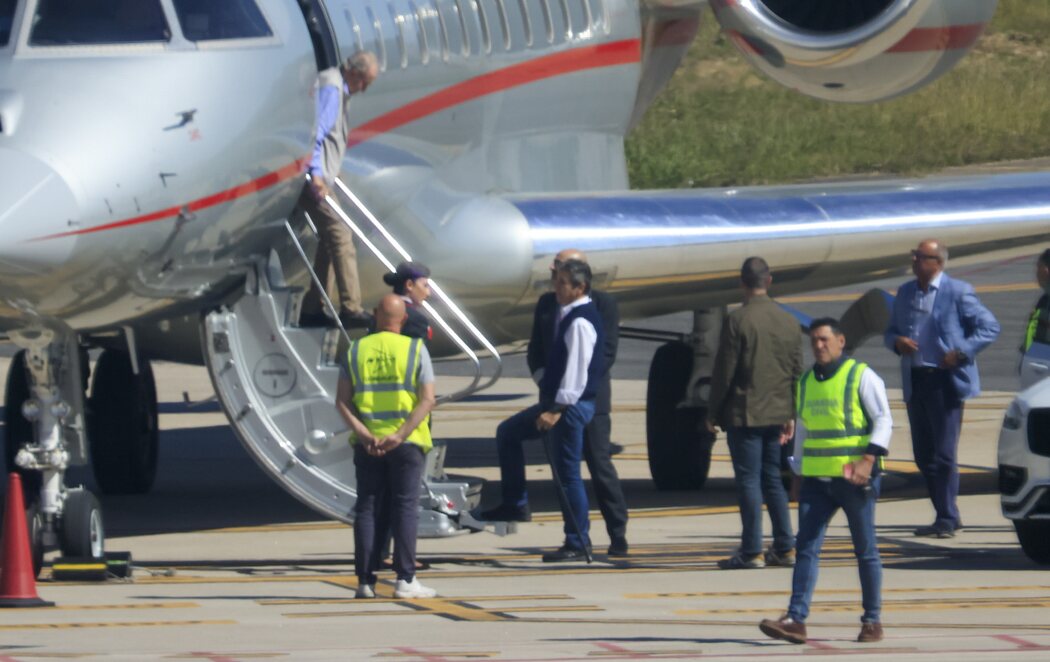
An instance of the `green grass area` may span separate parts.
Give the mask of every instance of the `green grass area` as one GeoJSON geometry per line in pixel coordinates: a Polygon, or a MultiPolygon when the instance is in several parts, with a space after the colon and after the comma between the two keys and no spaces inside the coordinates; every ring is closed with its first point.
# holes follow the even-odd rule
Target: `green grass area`
{"type": "Polygon", "coordinates": [[[769,81],[744,61],[719,31],[713,16],[705,13],[703,29],[670,84],[626,142],[632,186],[636,188],[706,187],[786,182],[869,173],[923,174],[954,166],[1050,155],[1050,0],[1001,0],[995,20],[974,51],[956,69],[916,94],[869,105],[841,105],[810,99],[769,81]]]}

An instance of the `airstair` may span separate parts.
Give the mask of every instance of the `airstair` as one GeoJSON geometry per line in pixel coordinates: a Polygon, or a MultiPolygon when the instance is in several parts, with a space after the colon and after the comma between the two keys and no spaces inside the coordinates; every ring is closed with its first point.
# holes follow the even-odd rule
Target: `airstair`
{"type": "MultiPolygon", "coordinates": [[[[208,314],[203,321],[204,354],[217,396],[243,445],[263,469],[298,499],[327,516],[350,524],[357,495],[353,455],[346,426],[333,405],[339,372],[338,358],[346,351],[351,335],[339,325],[329,329],[301,328],[296,325],[303,288],[289,286],[276,252],[259,260],[248,273],[244,294],[230,306],[208,314]]],[[[419,536],[442,537],[491,528],[500,535],[514,531],[513,524],[479,522],[469,514],[479,505],[482,480],[444,473],[445,445],[437,438],[433,452],[429,453],[420,498],[419,536]]],[[[497,382],[501,369],[500,354],[433,278],[429,283],[436,303],[423,303],[431,320],[474,366],[474,380],[456,392],[438,395],[438,406],[470,395],[497,382]]],[[[355,194],[337,179],[341,201],[329,196],[328,201],[359,240],[390,272],[400,260],[412,258],[355,194]]],[[[296,230],[287,221],[284,225],[295,251],[315,283],[320,284],[296,230]]],[[[330,313],[337,318],[332,302],[322,297],[330,313]]],[[[309,217],[305,225],[317,234],[309,217]]]]}

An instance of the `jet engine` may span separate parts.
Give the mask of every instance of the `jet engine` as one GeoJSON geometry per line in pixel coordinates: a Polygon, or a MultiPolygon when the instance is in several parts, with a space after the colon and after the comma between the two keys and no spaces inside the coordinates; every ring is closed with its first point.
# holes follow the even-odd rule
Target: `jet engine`
{"type": "Polygon", "coordinates": [[[823,100],[858,103],[884,100],[921,88],[950,70],[969,52],[994,14],[998,0],[711,0],[712,7],[725,32],[751,63],[782,85],[823,100]]]}

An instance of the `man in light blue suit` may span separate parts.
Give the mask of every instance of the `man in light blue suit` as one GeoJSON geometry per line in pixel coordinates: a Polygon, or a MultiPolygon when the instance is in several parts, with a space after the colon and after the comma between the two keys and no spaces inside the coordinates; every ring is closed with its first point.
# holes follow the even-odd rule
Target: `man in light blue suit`
{"type": "Polygon", "coordinates": [[[914,533],[918,536],[952,537],[963,528],[956,502],[959,486],[957,451],[964,401],[981,393],[975,356],[998,337],[1001,327],[991,312],[980,303],[970,283],[950,278],[944,271],[948,257],[948,248],[935,239],[927,239],[911,252],[912,270],[917,279],[903,284],[898,291],[885,337],[886,346],[901,356],[902,385],[910,424],[915,461],[925,480],[937,516],[932,525],[919,527],[914,533]]]}

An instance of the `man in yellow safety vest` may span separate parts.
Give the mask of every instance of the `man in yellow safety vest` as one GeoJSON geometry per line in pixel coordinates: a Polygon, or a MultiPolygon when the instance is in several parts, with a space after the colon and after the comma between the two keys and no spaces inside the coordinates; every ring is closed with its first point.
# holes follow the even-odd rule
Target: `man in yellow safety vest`
{"type": "Polygon", "coordinates": [[[1050,249],[1046,249],[1038,258],[1036,266],[1036,279],[1043,292],[1035,307],[1029,316],[1025,331],[1024,339],[1020,350],[1022,354],[1026,353],[1034,342],[1050,343],[1050,249]]]}
{"type": "Polygon", "coordinates": [[[415,559],[420,489],[426,454],[432,446],[427,419],[435,403],[433,366],[423,340],[399,335],[406,316],[405,302],[397,294],[387,294],[375,310],[376,332],[352,342],[337,387],[336,408],[352,430],[357,488],[357,498],[354,509],[355,570],[359,583],[355,598],[375,598],[376,568],[382,554],[382,542],[376,532],[376,504],[387,489],[391,496],[391,524],[394,540],[394,566],[397,576],[394,596],[398,598],[428,598],[437,595],[434,590],[424,586],[415,578],[415,559]]]}
{"type": "Polygon", "coordinates": [[[882,571],[874,525],[875,505],[880,489],[882,461],[887,452],[892,429],[890,410],[883,380],[867,366],[843,354],[846,339],[837,321],[829,317],[812,321],[809,332],[815,365],[801,377],[797,389],[797,415],[792,469],[801,477],[796,555],[791,598],[787,612],[778,620],[764,619],[759,628],[770,637],[796,643],[806,643],[805,623],[817,578],[820,552],[827,525],[840,507],[846,514],[859,569],[864,613],[858,642],[881,641],[883,632],[880,620],[882,571]]]}

